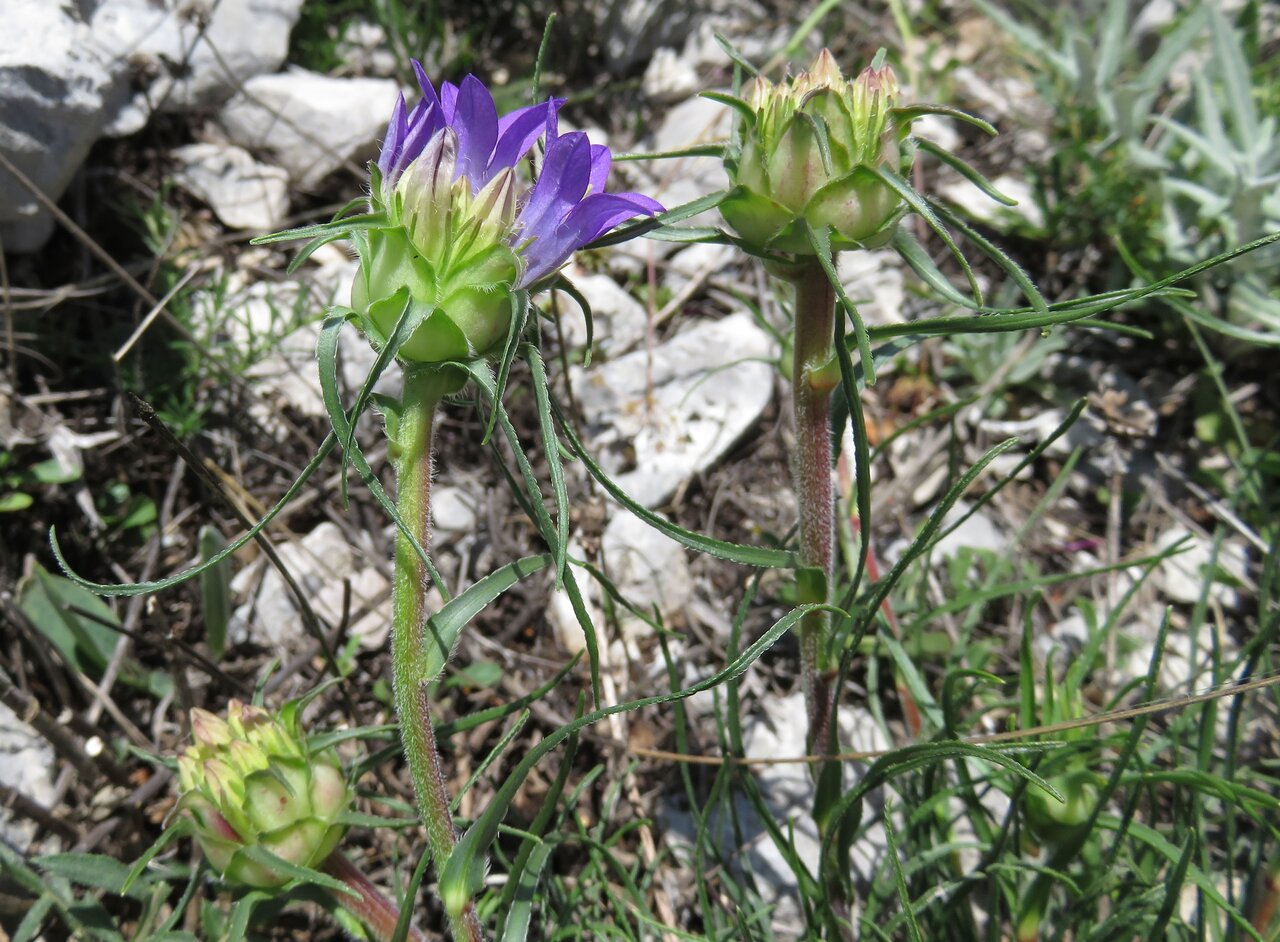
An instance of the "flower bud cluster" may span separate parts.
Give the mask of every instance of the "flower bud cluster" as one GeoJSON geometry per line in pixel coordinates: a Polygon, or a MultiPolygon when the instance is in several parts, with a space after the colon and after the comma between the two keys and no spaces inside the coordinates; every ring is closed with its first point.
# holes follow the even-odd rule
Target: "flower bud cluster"
{"type": "Polygon", "coordinates": [[[194,743],[178,759],[180,794],[177,810],[191,822],[196,838],[211,864],[230,881],[257,888],[276,888],[291,880],[290,875],[272,864],[272,857],[300,867],[317,867],[332,852],[346,829],[341,820],[351,802],[351,792],[335,756],[331,752],[311,753],[300,735],[277,716],[261,708],[231,700],[225,719],[198,708],[190,711],[194,743]],[[265,850],[269,855],[250,853],[253,848],[265,850]]]}
{"type": "Polygon", "coordinates": [[[895,121],[893,111],[898,94],[897,80],[889,66],[865,69],[855,80],[846,79],[828,51],[823,49],[807,71],[775,84],[759,76],[749,87],[738,109],[744,116],[739,129],[736,154],[728,162],[735,187],[719,209],[749,250],[759,253],[814,253],[802,223],[831,232],[833,248],[873,247],[887,242],[905,206],[899,194],[874,171],[880,167],[896,172],[905,168],[903,143],[910,123],[895,121]]]}

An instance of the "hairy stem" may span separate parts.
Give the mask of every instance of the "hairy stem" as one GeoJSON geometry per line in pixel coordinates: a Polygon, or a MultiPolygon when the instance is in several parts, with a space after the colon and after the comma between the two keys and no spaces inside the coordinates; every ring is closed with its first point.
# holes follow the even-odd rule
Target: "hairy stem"
{"type": "MultiPolygon", "coordinates": [[[[397,539],[395,559],[392,648],[394,691],[402,743],[437,874],[441,872],[457,841],[448,794],[437,746],[427,685],[431,679],[422,675],[428,643],[434,643],[428,632],[426,598],[430,585],[430,572],[409,539],[402,532],[397,539]]],[[[422,548],[429,548],[433,426],[437,408],[443,396],[459,387],[455,371],[427,365],[411,365],[405,370],[403,399],[392,437],[392,453],[397,475],[397,511],[422,548]]],[[[478,942],[484,937],[471,905],[457,915],[450,913],[452,936],[460,942],[478,942]]]]}
{"type": "MultiPolygon", "coordinates": [[[[796,293],[794,357],[792,379],[797,442],[793,468],[793,482],[799,509],[799,561],[811,574],[802,581],[801,602],[828,603],[828,584],[832,575],[834,532],[830,414],[831,393],[839,378],[834,354],[834,291],[821,266],[814,260],[806,263],[794,280],[796,293]]],[[[833,712],[832,680],[824,647],[830,616],[822,611],[806,615],[800,625],[801,675],[809,726],[808,749],[828,752],[833,712]]]]}
{"type": "MultiPolygon", "coordinates": [[[[340,904],[360,918],[379,942],[389,942],[393,938],[401,911],[339,850],[335,850],[322,864],[322,870],[343,883],[357,895],[339,897],[340,904]]],[[[410,925],[407,938],[411,942],[425,942],[425,936],[418,930],[410,925]]]]}

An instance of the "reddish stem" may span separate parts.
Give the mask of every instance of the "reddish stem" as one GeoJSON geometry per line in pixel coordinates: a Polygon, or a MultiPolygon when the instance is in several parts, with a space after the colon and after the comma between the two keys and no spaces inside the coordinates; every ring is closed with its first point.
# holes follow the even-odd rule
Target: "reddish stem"
{"type": "MultiPolygon", "coordinates": [[[[399,909],[339,850],[335,850],[322,864],[322,870],[339,880],[356,893],[355,897],[344,895],[339,900],[341,905],[359,917],[378,939],[387,942],[393,938],[401,914],[399,909]]],[[[406,938],[412,942],[426,942],[426,937],[411,925],[406,938]]]]}

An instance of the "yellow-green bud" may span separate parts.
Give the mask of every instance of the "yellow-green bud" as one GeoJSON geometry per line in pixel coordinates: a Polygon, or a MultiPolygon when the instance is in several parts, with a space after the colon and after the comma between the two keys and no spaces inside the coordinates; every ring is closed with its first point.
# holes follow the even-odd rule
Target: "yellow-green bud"
{"type": "Polygon", "coordinates": [[[1062,802],[1038,787],[1030,786],[1025,793],[1023,808],[1026,822],[1036,838],[1045,843],[1056,843],[1068,837],[1091,817],[1098,803],[1099,792],[1097,775],[1086,768],[1077,768],[1047,779],[1066,799],[1062,802]]]}
{"type": "Polygon", "coordinates": [[[201,709],[191,711],[194,744],[178,759],[180,794],[177,809],[190,821],[196,838],[210,862],[229,881],[267,890],[288,883],[290,875],[246,854],[247,848],[260,847],[291,864],[315,869],[333,850],[346,829],[341,820],[351,803],[351,791],[332,751],[311,753],[298,730],[264,709],[231,700],[226,721],[201,709]]]}
{"type": "Polygon", "coordinates": [[[719,209],[749,250],[762,254],[790,253],[809,256],[814,250],[800,221],[819,229],[830,229],[833,249],[880,246],[889,240],[905,206],[899,194],[872,171],[879,166],[898,173],[906,170],[901,143],[909,132],[909,122],[897,123],[891,113],[899,90],[891,68],[867,68],[854,80],[846,79],[827,50],[822,50],[807,71],[776,84],[759,77],[748,89],[743,103],[752,116],[741,121],[736,154],[726,160],[734,187],[719,209]]]}

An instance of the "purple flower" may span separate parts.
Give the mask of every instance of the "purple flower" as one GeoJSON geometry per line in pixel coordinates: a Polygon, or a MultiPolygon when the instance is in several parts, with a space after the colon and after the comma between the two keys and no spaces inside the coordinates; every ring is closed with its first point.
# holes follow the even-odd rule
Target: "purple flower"
{"type": "MultiPolygon", "coordinates": [[[[572,253],[630,217],[660,213],[664,208],[651,198],[635,193],[605,193],[605,185],[612,159],[607,146],[591,144],[583,131],[559,135],[556,117],[564,99],[552,99],[499,116],[491,94],[482,82],[469,74],[458,86],[444,81],[438,95],[419,61],[412,61],[424,97],[409,111],[402,95],[391,119],[377,165],[381,175],[380,202],[394,212],[398,193],[407,205],[413,200],[402,185],[415,177],[406,173],[417,158],[440,148],[440,137],[456,138],[452,184],[466,180],[466,196],[475,197],[502,172],[515,169],[540,137],[546,135],[546,151],[541,173],[531,186],[521,187],[515,202],[515,219],[507,228],[506,242],[521,260],[517,288],[531,287],[559,268],[572,253]]],[[[429,246],[419,246],[425,256],[436,256],[429,246]]]]}

